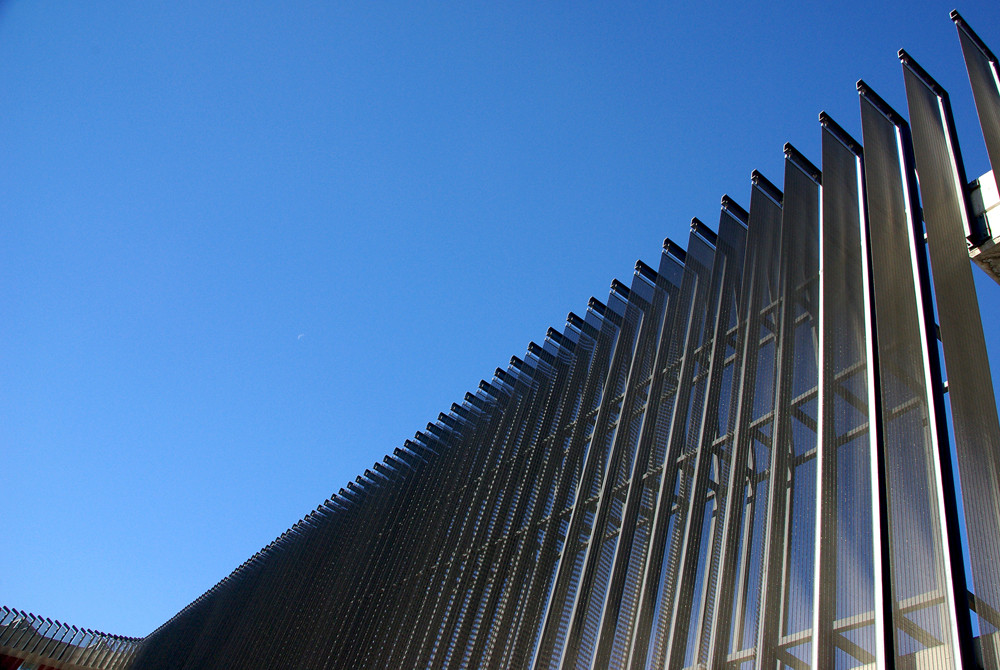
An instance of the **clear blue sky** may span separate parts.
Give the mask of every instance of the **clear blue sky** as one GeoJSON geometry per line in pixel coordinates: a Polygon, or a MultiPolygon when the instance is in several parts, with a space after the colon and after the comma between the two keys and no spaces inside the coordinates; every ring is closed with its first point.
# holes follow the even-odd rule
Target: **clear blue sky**
{"type": "MultiPolygon", "coordinates": [[[[951,91],[970,179],[989,169],[954,29],[948,17],[952,2],[693,3],[681,10],[654,3],[494,3],[258,2],[59,3],[19,0],[0,3],[0,488],[3,492],[0,602],[78,625],[128,635],[145,635],[461,396],[594,295],[605,298],[612,277],[627,278],[637,257],[654,263],[665,235],[684,243],[692,215],[715,226],[723,192],[747,205],[752,168],[781,183],[782,143],[790,141],[818,164],[821,109],[860,138],[855,81],[862,76],[895,107],[906,110],[896,50],[903,45],[951,91]]],[[[1000,51],[1000,5],[993,0],[958,6],[987,42],[1000,51]]],[[[980,281],[996,378],[1000,378],[1000,287],[980,281]]]]}

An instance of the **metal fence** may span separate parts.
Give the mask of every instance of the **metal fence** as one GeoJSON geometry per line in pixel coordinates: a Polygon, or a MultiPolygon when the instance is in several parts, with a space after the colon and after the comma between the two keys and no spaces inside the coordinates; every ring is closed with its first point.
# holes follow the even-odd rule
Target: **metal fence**
{"type": "MultiPolygon", "coordinates": [[[[947,94],[908,54],[901,52],[910,123],[860,81],[861,142],[821,114],[822,171],[789,145],[781,188],[754,172],[748,211],[725,196],[716,231],[695,219],[686,246],[666,240],[656,268],[638,262],[629,282],[614,281],[606,301],[596,299],[480,386],[142,641],[134,668],[294,667],[299,668],[589,667],[608,668],[1000,668],[1000,433],[968,250],[991,239],[987,224],[973,216],[947,94]]],[[[955,13],[989,155],[1000,173],[1000,80],[996,58],[955,13]]]]}

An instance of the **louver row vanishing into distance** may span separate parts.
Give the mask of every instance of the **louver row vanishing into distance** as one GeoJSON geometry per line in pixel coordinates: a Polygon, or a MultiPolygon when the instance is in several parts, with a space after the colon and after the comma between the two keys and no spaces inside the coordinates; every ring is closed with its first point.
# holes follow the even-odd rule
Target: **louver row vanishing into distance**
{"type": "MultiPolygon", "coordinates": [[[[822,171],[789,145],[780,186],[754,172],[748,209],[725,196],[716,228],[694,220],[686,244],[665,241],[657,265],[638,263],[629,282],[614,281],[606,300],[595,299],[463,399],[143,640],[89,632],[7,608],[0,609],[0,668],[182,668],[999,668],[1000,654],[1000,436],[969,252],[989,271],[994,247],[986,204],[997,201],[993,172],[969,184],[959,152],[947,94],[910,56],[900,51],[910,122],[859,81],[862,138],[851,138],[830,117],[820,115],[822,171]]],[[[1000,171],[1000,80],[997,60],[958,15],[954,14],[992,167],[1000,171]]]]}

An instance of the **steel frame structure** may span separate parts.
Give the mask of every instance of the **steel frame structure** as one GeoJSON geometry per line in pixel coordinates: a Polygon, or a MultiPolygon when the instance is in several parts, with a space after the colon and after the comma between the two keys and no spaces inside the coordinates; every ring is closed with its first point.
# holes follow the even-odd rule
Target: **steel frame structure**
{"type": "MultiPolygon", "coordinates": [[[[974,217],[947,94],[906,52],[900,52],[911,125],[863,82],[858,82],[863,143],[821,113],[822,170],[787,144],[782,188],[753,172],[749,210],[724,196],[717,231],[694,219],[686,248],[666,239],[656,269],[639,261],[629,282],[614,281],[606,301],[596,299],[488,380],[138,644],[132,667],[148,669],[295,665],[304,668],[768,668],[1000,668],[1000,433],[968,251],[992,233],[974,217]]],[[[959,15],[954,14],[994,172],[1000,168],[1000,79],[997,59],[959,15]]]]}
{"type": "Polygon", "coordinates": [[[66,670],[123,670],[130,667],[133,658],[142,638],[129,638],[76,627],[26,612],[0,606],[0,670],[16,670],[22,666],[66,670]]]}

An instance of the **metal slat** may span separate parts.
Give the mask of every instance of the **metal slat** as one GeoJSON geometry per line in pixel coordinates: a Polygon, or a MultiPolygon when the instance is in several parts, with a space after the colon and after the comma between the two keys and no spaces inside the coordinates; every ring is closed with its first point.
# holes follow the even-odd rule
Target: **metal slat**
{"type": "MultiPolygon", "coordinates": [[[[1000,428],[971,265],[967,259],[966,231],[971,225],[964,178],[947,95],[906,53],[901,52],[913,133],[914,151],[918,175],[943,349],[948,379],[952,422],[965,511],[964,520],[976,597],[994,608],[1000,608],[1000,428]]],[[[952,569],[962,570],[962,548],[953,544],[952,569]]],[[[985,635],[998,631],[995,626],[980,617],[980,632],[985,635]]],[[[956,604],[965,610],[962,592],[956,595],[956,604]]],[[[952,520],[957,532],[958,517],[952,520]]]]}
{"type": "Polygon", "coordinates": [[[640,454],[636,453],[641,428],[635,426],[642,420],[649,393],[649,386],[646,382],[655,366],[655,358],[662,331],[664,296],[660,291],[652,291],[652,303],[641,297],[639,292],[649,290],[649,285],[637,274],[631,292],[633,302],[639,312],[639,329],[617,418],[597,501],[595,517],[586,547],[583,570],[577,591],[583,595],[578,598],[568,636],[569,640],[580,639],[578,647],[568,645],[563,664],[573,665],[579,662],[602,665],[602,660],[593,661],[599,645],[604,621],[617,619],[617,610],[613,595],[609,604],[608,593],[616,591],[620,586],[614,582],[614,558],[623,536],[620,532],[623,519],[620,515],[622,484],[627,480],[640,454]],[[614,611],[609,614],[609,605],[614,611]]]}
{"type": "Polygon", "coordinates": [[[954,595],[953,566],[948,566],[949,546],[945,533],[941,453],[947,458],[947,431],[944,421],[942,386],[930,314],[929,295],[919,222],[913,219],[919,212],[908,127],[903,120],[863,83],[859,83],[865,153],[865,187],[869,218],[869,244],[876,315],[876,334],[888,497],[886,512],[890,525],[890,554],[895,660],[926,647],[906,631],[907,620],[899,608],[903,600],[942,589],[953,595],[947,603],[926,605],[926,617],[933,617],[937,629],[950,632],[942,644],[928,650],[941,668],[961,667],[954,595]],[[891,408],[912,400],[911,409],[903,414],[891,414],[891,408]]]}
{"type": "Polygon", "coordinates": [[[876,458],[883,445],[878,441],[875,369],[872,364],[873,325],[868,276],[867,222],[863,197],[864,172],[861,146],[826,115],[821,113],[823,165],[820,278],[821,284],[818,445],[817,466],[817,525],[815,539],[812,668],[835,667],[837,648],[844,649],[858,661],[885,668],[885,632],[884,601],[880,538],[882,501],[874,484],[880,480],[876,458]],[[835,632],[837,620],[847,615],[861,616],[874,609],[871,633],[847,647],[843,636],[835,632]]]}
{"type": "MultiPolygon", "coordinates": [[[[671,606],[672,612],[666,661],[668,667],[680,667],[687,664],[688,656],[693,653],[692,662],[704,662],[701,640],[705,636],[695,629],[694,649],[688,650],[689,628],[693,623],[699,628],[711,617],[712,595],[708,585],[717,578],[718,564],[706,565],[714,557],[708,547],[702,549],[706,507],[711,490],[711,472],[719,466],[718,453],[713,447],[717,440],[729,434],[729,426],[719,427],[720,404],[725,396],[722,389],[728,343],[725,335],[732,319],[736,318],[732,297],[739,295],[746,236],[745,223],[737,219],[725,208],[720,216],[720,232],[716,239],[716,250],[708,305],[709,315],[707,342],[711,347],[706,361],[708,390],[704,395],[696,434],[695,460],[686,510],[679,518],[683,523],[683,535],[678,531],[677,585],[671,606]],[[702,585],[700,599],[696,591],[699,581],[702,585]]],[[[709,538],[714,539],[714,534],[710,529],[709,538]]]]}
{"type": "MultiPolygon", "coordinates": [[[[2,633],[32,664],[48,655],[89,668],[266,667],[600,667],[821,668],[845,665],[960,667],[973,663],[970,606],[979,618],[980,648],[988,664],[996,659],[1000,562],[1000,433],[977,334],[968,335],[972,308],[965,237],[980,240],[984,232],[969,220],[963,172],[945,92],[907,57],[905,72],[950,385],[976,588],[967,594],[950,466],[944,394],[909,127],[865,86],[861,102],[866,152],[828,117],[823,120],[823,174],[789,146],[783,192],[754,172],[749,214],[725,197],[718,234],[694,219],[687,251],[667,239],[656,271],[639,261],[630,286],[615,280],[605,303],[592,298],[583,317],[570,313],[564,332],[553,330],[452,408],[141,641],[118,638],[0,609],[2,633]]],[[[955,14],[992,160],[1000,143],[1000,88],[995,57],[955,14]]]]}
{"type": "MultiPolygon", "coordinates": [[[[773,667],[779,658],[777,644],[788,625],[797,625],[789,616],[786,604],[793,604],[813,594],[792,591],[795,580],[789,580],[789,572],[802,572],[804,564],[811,568],[811,553],[807,562],[792,545],[793,519],[802,517],[797,511],[795,486],[803,487],[810,479],[797,483],[792,461],[800,439],[810,440],[806,448],[815,448],[815,434],[807,429],[808,437],[800,438],[794,432],[792,402],[797,390],[815,387],[816,331],[818,324],[818,284],[812,279],[818,275],[819,172],[786,144],[784,195],[782,211],[780,265],[782,299],[778,316],[779,335],[776,356],[778,360],[770,454],[768,491],[757,636],[757,661],[763,667],[773,667]],[[795,324],[801,309],[807,315],[809,323],[795,324]],[[802,328],[810,328],[811,334],[804,343],[799,334],[802,328]]],[[[811,530],[809,520],[796,527],[811,530]]]]}
{"type": "MultiPolygon", "coordinates": [[[[651,379],[662,365],[661,357],[664,351],[663,334],[668,321],[667,306],[676,285],[640,262],[636,281],[643,277],[654,282],[651,304],[644,315],[640,344],[636,352],[627,393],[623,400],[624,414],[618,423],[626,428],[618,431],[614,448],[620,459],[620,466],[608,468],[617,472],[606,477],[601,497],[601,507],[606,514],[615,500],[621,505],[620,516],[609,524],[598,522],[593,536],[606,537],[609,532],[615,535],[613,554],[607,569],[607,585],[600,592],[591,594],[591,599],[601,612],[596,624],[592,665],[603,668],[609,664],[611,649],[620,618],[631,621],[633,617],[631,610],[623,616],[620,608],[639,509],[643,481],[641,475],[646,471],[653,442],[650,427],[654,425],[659,385],[651,379]],[[625,501],[620,501],[621,493],[625,493],[625,501]],[[634,436],[632,428],[639,421],[634,436]]],[[[590,547],[597,546],[592,538],[590,547]]],[[[634,286],[633,293],[639,292],[634,286]]]]}
{"type": "Polygon", "coordinates": [[[741,325],[737,342],[738,390],[735,399],[735,430],[730,460],[722,466],[728,468],[720,549],[720,571],[708,652],[708,668],[723,668],[730,653],[742,650],[745,608],[745,579],[755,504],[755,484],[750,480],[748,468],[753,451],[754,432],[751,425],[755,412],[755,402],[762,390],[766,398],[772,394],[758,386],[759,346],[764,310],[771,301],[769,287],[772,283],[781,225],[781,193],[757,172],[753,174],[751,196],[740,305],[741,325]]]}
{"type": "Polygon", "coordinates": [[[1000,173],[1000,66],[997,58],[957,11],[952,11],[951,16],[956,25],[981,127],[992,169],[995,175],[1000,173]]]}
{"type": "MultiPolygon", "coordinates": [[[[621,326],[603,385],[601,400],[582,473],[556,578],[556,586],[546,617],[541,650],[561,665],[564,654],[575,655],[581,638],[580,615],[576,614],[580,597],[579,588],[583,580],[589,579],[586,569],[575,575],[574,568],[578,560],[587,563],[587,551],[594,537],[599,537],[587,512],[587,501],[592,491],[599,490],[604,479],[613,444],[616,423],[621,413],[619,396],[627,384],[642,315],[639,306],[624,309],[624,317],[616,320],[621,326]],[[570,630],[564,634],[557,633],[559,624],[564,616],[570,617],[570,630]]],[[[606,319],[611,310],[607,308],[603,311],[606,319]]],[[[609,300],[609,306],[618,301],[609,300]]]]}

